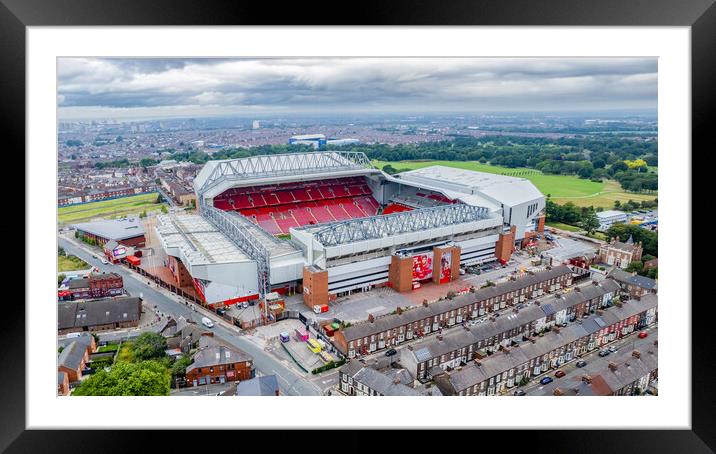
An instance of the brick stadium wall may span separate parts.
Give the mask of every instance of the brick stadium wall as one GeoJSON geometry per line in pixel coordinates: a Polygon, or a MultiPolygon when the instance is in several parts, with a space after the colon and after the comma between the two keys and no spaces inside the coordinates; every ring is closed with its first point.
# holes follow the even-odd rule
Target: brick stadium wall
{"type": "Polygon", "coordinates": [[[310,308],[312,308],[316,305],[328,304],[329,297],[328,292],[328,275],[326,270],[313,270],[309,267],[304,267],[303,276],[303,296],[304,304],[310,308]]]}
{"type": "Polygon", "coordinates": [[[413,263],[413,257],[401,257],[393,255],[391,259],[391,263],[389,267],[389,281],[393,289],[401,293],[409,292],[412,291],[413,263]]]}

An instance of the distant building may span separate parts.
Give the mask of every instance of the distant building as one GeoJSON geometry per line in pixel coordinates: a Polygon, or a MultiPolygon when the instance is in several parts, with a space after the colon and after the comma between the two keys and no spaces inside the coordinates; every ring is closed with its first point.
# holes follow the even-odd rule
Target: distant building
{"type": "Polygon", "coordinates": [[[253,120],[252,125],[252,129],[256,130],[259,129],[260,129],[260,121],[258,120],[253,120]]]}
{"type": "Polygon", "coordinates": [[[360,143],[360,140],[356,139],[348,138],[344,138],[346,139],[328,139],[327,141],[327,145],[340,146],[351,145],[360,143]]]}
{"type": "Polygon", "coordinates": [[[614,224],[619,223],[626,223],[628,220],[628,216],[625,212],[621,211],[613,210],[606,210],[608,211],[597,212],[596,215],[599,221],[600,225],[600,230],[606,230],[614,224]]]}
{"type": "Polygon", "coordinates": [[[643,249],[641,241],[635,244],[631,235],[626,242],[621,242],[615,237],[608,243],[601,245],[599,252],[599,260],[609,265],[613,265],[620,268],[627,268],[631,262],[637,261],[641,260],[643,249]]]}
{"type": "Polygon", "coordinates": [[[633,298],[642,296],[649,293],[657,293],[658,289],[657,280],[653,279],[633,273],[629,273],[619,268],[615,268],[607,275],[618,283],[624,292],[629,294],[633,298]]]}
{"type": "Polygon", "coordinates": [[[305,135],[296,135],[289,138],[288,143],[289,144],[306,145],[310,145],[317,149],[325,146],[327,142],[325,135],[321,134],[309,134],[305,135]]]}

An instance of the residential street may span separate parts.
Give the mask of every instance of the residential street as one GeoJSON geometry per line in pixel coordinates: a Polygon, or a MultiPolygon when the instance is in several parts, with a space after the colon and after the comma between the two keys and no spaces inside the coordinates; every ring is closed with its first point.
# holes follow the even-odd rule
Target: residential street
{"type": "MultiPolygon", "coordinates": [[[[210,312],[198,306],[196,313],[187,305],[179,301],[180,297],[152,283],[148,285],[146,280],[141,276],[120,265],[102,264],[99,259],[94,259],[89,251],[89,246],[80,245],[74,240],[58,235],[58,243],[68,254],[75,255],[101,271],[108,272],[115,272],[123,277],[125,290],[132,296],[140,296],[148,307],[156,306],[160,313],[168,314],[175,318],[182,316],[189,320],[199,321],[202,316],[206,316],[213,320],[215,324],[213,330],[217,338],[247,353],[253,357],[256,368],[264,375],[276,374],[278,379],[281,392],[286,395],[321,395],[323,391],[319,387],[283,363],[264,351],[262,347],[251,341],[249,336],[241,335],[238,327],[234,327],[210,312]]],[[[119,334],[115,333],[107,336],[109,340],[119,334]]],[[[132,331],[119,337],[132,336],[132,331]]],[[[139,335],[135,329],[134,336],[139,335]]],[[[99,251],[93,254],[99,256],[99,251]]]]}

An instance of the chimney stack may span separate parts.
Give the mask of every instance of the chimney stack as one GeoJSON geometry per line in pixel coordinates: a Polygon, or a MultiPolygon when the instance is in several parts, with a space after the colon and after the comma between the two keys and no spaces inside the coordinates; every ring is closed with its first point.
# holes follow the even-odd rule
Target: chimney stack
{"type": "Polygon", "coordinates": [[[371,323],[373,323],[375,319],[374,315],[373,314],[369,314],[368,317],[368,321],[371,323]]]}
{"type": "Polygon", "coordinates": [[[618,368],[616,363],[610,362],[609,362],[608,366],[611,371],[616,371],[618,368]]]}
{"type": "Polygon", "coordinates": [[[536,339],[534,337],[530,337],[529,339],[532,344],[535,344],[536,343],[536,339]]]}
{"type": "Polygon", "coordinates": [[[581,292],[581,288],[579,287],[575,287],[574,291],[575,290],[577,292],[581,292]]]}
{"type": "Polygon", "coordinates": [[[634,350],[632,353],[632,356],[638,359],[640,358],[640,352],[638,350],[634,350]]]}
{"type": "Polygon", "coordinates": [[[396,309],[396,312],[398,315],[402,314],[403,311],[401,307],[398,306],[396,309]]]}
{"type": "Polygon", "coordinates": [[[604,313],[604,311],[599,309],[597,311],[596,309],[596,313],[598,316],[602,316],[604,313]]]}
{"type": "Polygon", "coordinates": [[[555,325],[555,326],[552,327],[552,331],[557,334],[561,333],[560,332],[560,327],[555,325]]]}
{"type": "Polygon", "coordinates": [[[582,381],[588,384],[591,384],[592,381],[592,377],[589,375],[583,375],[582,377],[582,381]]]}
{"type": "Polygon", "coordinates": [[[424,299],[422,303],[422,304],[424,307],[428,307],[428,303],[427,299],[424,299]]]}
{"type": "Polygon", "coordinates": [[[534,301],[534,305],[537,306],[541,306],[541,302],[539,300],[535,300],[537,301],[534,301]]]}
{"type": "Polygon", "coordinates": [[[553,395],[558,396],[560,396],[564,394],[564,392],[559,388],[555,388],[553,391],[553,395]]]}

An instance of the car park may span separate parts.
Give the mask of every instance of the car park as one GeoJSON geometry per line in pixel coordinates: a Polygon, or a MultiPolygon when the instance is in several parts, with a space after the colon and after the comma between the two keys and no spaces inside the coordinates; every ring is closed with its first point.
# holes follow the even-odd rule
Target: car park
{"type": "Polygon", "coordinates": [[[540,384],[545,385],[550,383],[553,382],[553,379],[554,378],[546,376],[548,377],[544,377],[540,380],[540,384]]]}
{"type": "Polygon", "coordinates": [[[577,360],[576,367],[581,368],[585,367],[587,365],[586,361],[582,360],[578,361],[577,360]]]}

